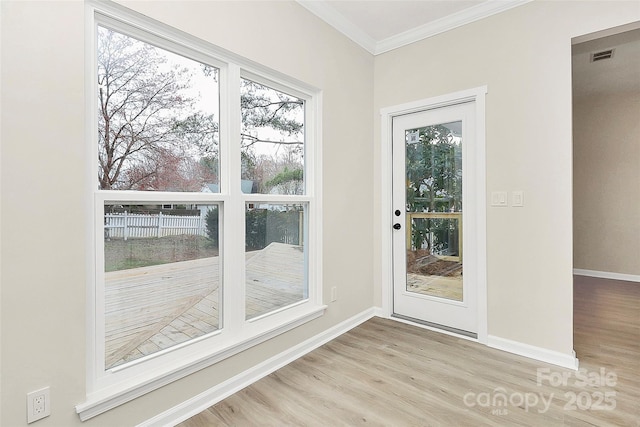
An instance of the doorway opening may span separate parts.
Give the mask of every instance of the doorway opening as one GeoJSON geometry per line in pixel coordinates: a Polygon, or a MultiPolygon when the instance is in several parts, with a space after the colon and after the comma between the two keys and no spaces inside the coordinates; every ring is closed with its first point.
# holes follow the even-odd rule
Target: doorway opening
{"type": "Polygon", "coordinates": [[[587,286],[603,288],[598,292],[588,292],[592,299],[602,298],[619,283],[640,282],[640,266],[637,261],[637,255],[640,251],[640,200],[635,195],[640,177],[640,129],[638,125],[640,110],[640,22],[626,25],[575,38],[572,42],[573,142],[573,192],[574,316],[574,343],[577,354],[584,349],[584,335],[579,331],[586,326],[579,324],[581,303],[587,286]]]}

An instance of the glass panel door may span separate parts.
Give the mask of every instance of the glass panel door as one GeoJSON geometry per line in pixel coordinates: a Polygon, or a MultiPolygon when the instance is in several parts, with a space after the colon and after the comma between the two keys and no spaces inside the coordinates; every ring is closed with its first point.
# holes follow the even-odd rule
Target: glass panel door
{"type": "Polygon", "coordinates": [[[475,133],[475,104],[470,102],[393,117],[393,245],[394,279],[393,308],[395,316],[413,319],[427,324],[472,336],[477,332],[477,247],[475,237],[478,225],[475,221],[477,217],[476,197],[472,186],[476,172],[474,139],[475,133]]]}

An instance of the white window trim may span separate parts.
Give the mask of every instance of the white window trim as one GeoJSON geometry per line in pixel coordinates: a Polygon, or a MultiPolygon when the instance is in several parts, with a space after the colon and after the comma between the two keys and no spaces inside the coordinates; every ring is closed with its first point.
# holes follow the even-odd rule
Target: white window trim
{"type": "MultiPolygon", "coordinates": [[[[86,420],[283,333],[322,315],[326,308],[322,300],[322,176],[321,124],[322,92],[316,88],[251,61],[114,3],[90,0],[85,8],[86,78],[85,94],[87,157],[86,165],[87,219],[87,338],[86,363],[87,367],[86,400],[75,408],[82,421],[86,420]],[[104,343],[97,342],[104,337],[98,333],[103,326],[103,319],[96,317],[100,302],[96,287],[96,245],[100,242],[97,230],[105,201],[114,201],[114,196],[121,201],[142,201],[155,202],[178,201],[220,205],[226,236],[232,227],[244,230],[244,207],[247,202],[300,203],[307,205],[308,267],[309,294],[307,299],[286,308],[246,321],[243,310],[223,310],[233,304],[244,307],[244,286],[236,287],[238,291],[224,290],[223,298],[222,330],[161,352],[156,356],[104,371],[96,361],[104,343]],[[97,162],[97,147],[94,143],[97,126],[95,114],[97,78],[95,74],[96,52],[96,27],[99,23],[140,39],[151,40],[158,46],[216,67],[220,69],[220,150],[228,152],[231,156],[221,156],[221,193],[164,193],[123,191],[113,192],[96,190],[97,162]],[[304,99],[305,103],[305,196],[246,194],[240,192],[239,167],[231,167],[240,164],[240,150],[231,150],[233,139],[230,129],[240,129],[240,77],[247,78],[304,99]]],[[[232,257],[222,255],[222,266],[225,283],[244,283],[242,270],[233,267],[232,257]]],[[[239,253],[244,251],[244,238],[225,241],[225,253],[239,253]]]]}

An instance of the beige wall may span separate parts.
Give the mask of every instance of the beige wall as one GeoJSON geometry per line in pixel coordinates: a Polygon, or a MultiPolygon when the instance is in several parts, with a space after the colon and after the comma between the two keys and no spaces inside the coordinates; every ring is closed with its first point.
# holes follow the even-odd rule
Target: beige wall
{"type": "MultiPolygon", "coordinates": [[[[640,18],[637,2],[611,3],[537,2],[378,57],[373,57],[293,2],[126,2],[138,11],[318,87],[324,90],[324,291],[327,296],[331,286],[339,286],[339,298],[321,318],[84,423],[89,426],[134,425],[188,399],[255,364],[380,302],[379,237],[379,121],[373,121],[381,107],[487,84],[487,151],[488,189],[525,190],[525,208],[488,209],[489,333],[566,353],[571,351],[571,127],[570,38],[640,18]]],[[[85,384],[85,265],[92,261],[86,257],[84,223],[87,218],[87,146],[92,142],[84,140],[84,9],[78,1],[1,2],[2,61],[1,246],[2,426],[25,425],[25,393],[46,385],[51,386],[52,416],[38,423],[38,427],[81,425],[73,407],[84,400],[85,384]]]]}
{"type": "MultiPolygon", "coordinates": [[[[572,217],[571,38],[640,19],[640,8],[637,2],[534,2],[376,57],[374,111],[394,105],[484,85],[488,86],[486,110],[487,193],[498,190],[523,190],[525,206],[521,208],[487,208],[488,310],[488,331],[491,335],[571,355],[573,338],[572,327],[572,217]]],[[[374,260],[380,260],[380,215],[376,213],[374,221],[375,247],[374,260]]],[[[374,164],[380,165],[380,123],[378,115],[375,131],[374,164]]],[[[381,282],[379,268],[374,275],[376,304],[381,302],[381,282]]],[[[373,183],[380,185],[380,173],[376,171],[373,183]]],[[[375,192],[374,206],[380,203],[379,192],[375,192]]]]}
{"type": "Polygon", "coordinates": [[[573,108],[574,164],[574,268],[635,275],[640,275],[640,266],[638,255],[640,251],[640,168],[640,92],[596,95],[575,99],[573,108]]]}
{"type": "MultiPolygon", "coordinates": [[[[36,424],[43,427],[81,425],[73,407],[85,399],[85,266],[92,261],[86,257],[84,222],[88,219],[86,186],[88,158],[84,114],[84,6],[79,1],[16,2],[2,1],[2,154],[1,158],[2,248],[2,355],[2,426],[26,425],[26,393],[47,385],[51,386],[52,416],[36,424]]],[[[372,218],[361,213],[372,211],[372,150],[373,57],[293,2],[165,2],[128,3],[150,16],[322,89],[324,96],[323,124],[324,146],[324,294],[328,296],[331,286],[339,287],[339,297],[323,317],[243,353],[83,423],[88,426],[121,426],[137,424],[296,344],[372,306],[372,218]]]]}

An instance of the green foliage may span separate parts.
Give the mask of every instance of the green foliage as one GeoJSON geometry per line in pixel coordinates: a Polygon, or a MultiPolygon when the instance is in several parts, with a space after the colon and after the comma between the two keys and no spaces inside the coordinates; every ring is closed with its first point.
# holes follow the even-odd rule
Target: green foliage
{"type": "Polygon", "coordinates": [[[206,156],[201,158],[199,162],[201,168],[209,174],[216,178],[219,174],[219,160],[217,155],[206,156]]]}
{"type": "Polygon", "coordinates": [[[241,110],[243,127],[247,129],[264,128],[270,128],[289,135],[301,134],[304,123],[298,121],[290,113],[303,109],[304,101],[299,99],[274,90],[268,87],[246,79],[242,79],[241,96],[241,110]]]}
{"type": "MultiPolygon", "coordinates": [[[[407,177],[406,196],[407,209],[411,212],[458,212],[462,210],[462,153],[460,140],[453,133],[450,129],[442,125],[435,125],[417,129],[419,136],[417,143],[407,143],[406,148],[406,173],[407,177]]],[[[457,246],[457,221],[442,219],[416,219],[413,224],[411,238],[413,247],[418,249],[424,246],[432,252],[447,247],[453,249],[457,246]]]]}
{"type": "Polygon", "coordinates": [[[454,219],[434,218],[415,218],[412,225],[411,242],[413,248],[418,249],[422,248],[426,243],[426,248],[432,253],[437,253],[445,249],[448,249],[448,255],[457,256],[459,251],[458,244],[458,228],[459,224],[454,219]]]}
{"type": "Polygon", "coordinates": [[[410,211],[430,211],[434,212],[453,211],[460,211],[462,207],[462,154],[460,145],[450,130],[443,125],[436,125],[419,129],[419,142],[406,145],[407,203],[410,211]]]}
{"type": "Polygon", "coordinates": [[[201,111],[197,111],[184,118],[174,118],[172,132],[180,141],[183,147],[188,147],[192,149],[197,149],[199,154],[203,156],[202,158],[216,156],[218,151],[218,140],[219,126],[217,120],[213,114],[206,114],[201,111]]]}
{"type": "Polygon", "coordinates": [[[302,191],[303,183],[303,171],[301,168],[289,169],[286,165],[284,169],[277,174],[271,179],[266,182],[265,185],[268,189],[278,186],[282,187],[279,194],[297,194],[302,191]]]}
{"type": "Polygon", "coordinates": [[[418,249],[423,247],[423,243],[427,243],[427,248],[425,249],[431,250],[431,243],[429,237],[429,225],[427,220],[422,218],[417,218],[413,220],[411,231],[411,235],[412,247],[418,249]]]}
{"type": "Polygon", "coordinates": [[[241,179],[247,179],[251,180],[255,177],[256,164],[256,160],[250,151],[244,148],[241,152],[241,179]]]}
{"type": "Polygon", "coordinates": [[[282,184],[287,183],[291,181],[303,181],[303,169],[295,169],[291,170],[287,167],[285,167],[284,170],[279,173],[272,179],[267,182],[267,185],[271,187],[282,184]]]}
{"type": "Polygon", "coordinates": [[[219,247],[219,210],[216,208],[208,211],[205,217],[207,238],[209,238],[213,247],[219,247]]]}
{"type": "Polygon", "coordinates": [[[297,245],[301,243],[299,234],[301,215],[301,211],[296,209],[284,211],[261,209],[247,210],[246,219],[246,250],[259,250],[264,248],[273,242],[287,243],[297,245]]]}
{"type": "MultiPolygon", "coordinates": [[[[262,209],[254,209],[246,212],[246,222],[245,226],[246,238],[246,249],[251,251],[263,249],[272,242],[287,243],[300,246],[301,242],[299,233],[300,229],[300,222],[302,218],[301,210],[295,209],[286,210],[286,211],[262,209]]],[[[210,210],[205,216],[207,236],[215,247],[218,247],[219,225],[218,216],[219,218],[218,209],[210,210]]]]}
{"type": "Polygon", "coordinates": [[[278,90],[247,79],[241,79],[241,112],[242,122],[241,131],[242,179],[253,180],[256,184],[257,191],[266,193],[276,188],[280,194],[298,194],[302,193],[301,179],[296,180],[289,177],[279,183],[268,184],[286,167],[290,169],[303,169],[304,145],[304,118],[305,104],[303,100],[278,90]]]}

